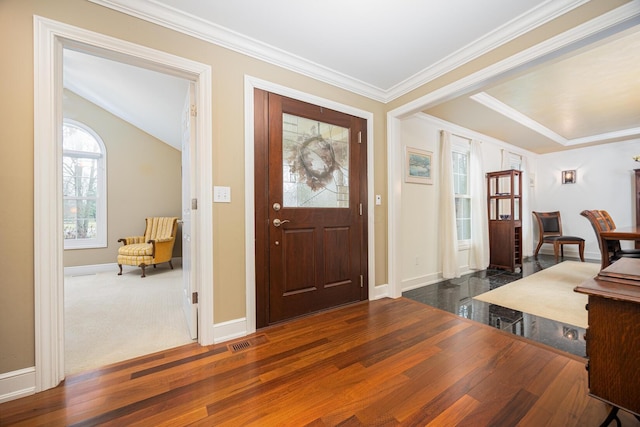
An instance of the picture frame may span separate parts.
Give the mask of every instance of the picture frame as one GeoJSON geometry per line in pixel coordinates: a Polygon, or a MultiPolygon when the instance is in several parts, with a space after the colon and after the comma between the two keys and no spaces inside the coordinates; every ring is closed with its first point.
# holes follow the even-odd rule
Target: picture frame
{"type": "Polygon", "coordinates": [[[409,183],[426,184],[433,184],[433,153],[429,151],[410,147],[406,147],[405,152],[405,182],[409,183]]]}

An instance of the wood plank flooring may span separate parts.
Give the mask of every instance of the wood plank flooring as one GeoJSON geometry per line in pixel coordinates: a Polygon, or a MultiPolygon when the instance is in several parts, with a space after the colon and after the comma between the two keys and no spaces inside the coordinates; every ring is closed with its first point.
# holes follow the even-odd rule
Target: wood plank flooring
{"type": "MultiPolygon", "coordinates": [[[[404,298],[359,303],[267,328],[241,340],[204,347],[193,344],[68,377],[60,387],[0,405],[0,426],[62,426],[127,425],[154,426],[273,425],[296,426],[425,426],[598,426],[610,410],[607,405],[587,395],[587,377],[584,360],[519,338],[492,328],[404,298]]],[[[628,413],[620,412],[624,426],[636,426],[639,422],[628,413]]]]}

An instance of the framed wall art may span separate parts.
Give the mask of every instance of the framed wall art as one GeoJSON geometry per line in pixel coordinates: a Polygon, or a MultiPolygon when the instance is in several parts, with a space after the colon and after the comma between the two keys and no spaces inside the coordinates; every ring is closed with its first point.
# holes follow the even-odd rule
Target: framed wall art
{"type": "Polygon", "coordinates": [[[432,152],[410,147],[406,147],[405,158],[405,182],[409,183],[428,184],[432,184],[433,182],[432,152]]]}

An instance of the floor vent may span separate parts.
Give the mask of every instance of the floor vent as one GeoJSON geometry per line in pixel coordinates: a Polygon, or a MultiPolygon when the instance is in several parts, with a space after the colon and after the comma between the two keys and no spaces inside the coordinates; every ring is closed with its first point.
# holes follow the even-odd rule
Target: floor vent
{"type": "Polygon", "coordinates": [[[269,342],[265,335],[262,335],[242,341],[232,344],[228,345],[229,350],[232,352],[236,352],[244,350],[269,342]]]}
{"type": "Polygon", "coordinates": [[[231,348],[232,352],[235,352],[243,350],[249,348],[251,345],[249,341],[243,341],[232,345],[231,348]]]}

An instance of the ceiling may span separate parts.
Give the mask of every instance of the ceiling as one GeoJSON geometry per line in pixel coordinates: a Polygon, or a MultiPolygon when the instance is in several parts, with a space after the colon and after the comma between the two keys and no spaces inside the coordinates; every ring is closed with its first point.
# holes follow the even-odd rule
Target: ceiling
{"type": "MultiPolygon", "coordinates": [[[[381,102],[386,103],[584,4],[586,0],[466,0],[418,1],[325,0],[321,2],[303,2],[295,0],[243,0],[223,1],[181,0],[89,0],[95,3],[129,14],[309,76],[381,102]]],[[[543,153],[640,136],[640,32],[632,25],[626,25],[632,27],[545,63],[522,68],[519,72],[425,110],[428,114],[537,153],[543,153]]],[[[137,124],[141,129],[170,143],[175,138],[170,131],[155,131],[157,123],[177,123],[179,140],[179,117],[157,120],[167,114],[128,104],[151,99],[152,106],[183,105],[186,80],[168,76],[147,78],[139,74],[148,70],[131,70],[122,64],[111,66],[99,62],[107,60],[73,52],[65,56],[65,85],[82,96],[92,92],[90,100],[131,121],[142,112],[153,117],[149,124],[137,124]],[[163,100],[156,98],[162,92],[163,100]]],[[[635,21],[640,13],[640,0],[634,0],[624,6],[625,13],[635,21]]]]}

